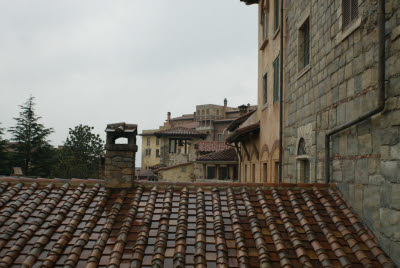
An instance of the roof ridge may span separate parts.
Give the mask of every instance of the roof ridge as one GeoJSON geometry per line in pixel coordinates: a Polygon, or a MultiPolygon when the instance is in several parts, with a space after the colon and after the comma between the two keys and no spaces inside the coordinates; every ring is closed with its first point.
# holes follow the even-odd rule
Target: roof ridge
{"type": "MultiPolygon", "coordinates": [[[[364,266],[372,265],[372,263],[368,256],[363,252],[361,247],[355,238],[352,234],[344,224],[343,222],[337,214],[335,210],[330,204],[329,200],[325,198],[319,190],[315,189],[313,191],[316,196],[323,205],[329,216],[334,223],[336,227],[343,236],[346,241],[356,257],[364,266]]],[[[304,189],[302,192],[303,198],[308,196],[308,194],[304,189]]],[[[312,203],[311,199],[310,202],[307,202],[307,206],[312,203]]]]}
{"type": "Polygon", "coordinates": [[[72,237],[72,235],[76,230],[86,211],[92,201],[97,194],[100,188],[100,184],[95,184],[89,192],[85,197],[79,206],[78,210],[74,214],[65,228],[63,232],[59,238],[53,246],[51,250],[48,254],[46,259],[43,263],[42,266],[52,267],[57,261],[60,255],[63,251],[65,247],[72,237]]]}
{"type": "Polygon", "coordinates": [[[311,245],[318,258],[320,262],[323,267],[333,267],[333,266],[326,251],[323,248],[317,239],[315,234],[306,217],[299,203],[295,194],[289,189],[287,192],[291,205],[298,220],[304,230],[305,230],[307,239],[311,245]]]}
{"type": "Polygon", "coordinates": [[[225,231],[224,223],[222,215],[221,202],[219,191],[217,188],[212,188],[212,201],[213,223],[213,227],[215,239],[215,245],[217,252],[217,265],[226,265],[229,261],[227,253],[228,249],[226,244],[225,231]]]}
{"type": "Polygon", "coordinates": [[[392,262],[380,248],[373,238],[372,238],[356,216],[347,205],[345,201],[334,191],[330,188],[328,191],[338,207],[339,207],[341,211],[345,214],[347,218],[351,223],[354,229],[356,230],[357,234],[361,239],[368,247],[372,253],[378,260],[382,265],[388,264],[392,265],[392,262]]]}
{"type": "Polygon", "coordinates": [[[90,255],[87,262],[87,266],[92,267],[96,267],[98,264],[112,229],[112,228],[122,206],[127,194],[127,189],[123,189],[118,195],[111,209],[107,215],[106,221],[101,230],[100,235],[94,246],[90,255]]]}
{"type": "Polygon", "coordinates": [[[114,247],[110,256],[109,266],[114,267],[119,267],[120,263],[120,258],[121,260],[123,250],[125,246],[128,234],[132,226],[133,221],[136,217],[138,211],[138,207],[144,190],[144,186],[139,186],[136,191],[134,195],[133,199],[130,204],[130,209],[125,218],[124,219],[122,226],[116,240],[114,247]]]}
{"type": "Polygon", "coordinates": [[[174,267],[185,267],[186,239],[187,229],[188,207],[188,191],[186,187],[181,189],[180,195],[178,215],[177,225],[175,237],[175,245],[173,261],[174,267]]]}
{"type": "Polygon", "coordinates": [[[195,243],[194,262],[195,266],[200,265],[206,263],[206,259],[205,255],[206,251],[206,219],[205,204],[204,191],[200,186],[197,190],[196,197],[196,236],[195,243]]]}
{"type": "Polygon", "coordinates": [[[80,199],[80,197],[84,191],[85,185],[81,183],[76,189],[72,195],[65,201],[58,212],[57,216],[52,220],[44,233],[39,237],[35,243],[35,247],[31,249],[23,263],[22,266],[29,266],[36,261],[53,234],[56,232],[57,228],[61,225],[63,221],[75,202],[80,199]]]}
{"type": "Polygon", "coordinates": [[[247,246],[243,230],[243,228],[240,223],[239,215],[237,206],[233,191],[229,186],[227,189],[227,198],[228,208],[230,216],[232,223],[232,227],[235,239],[237,253],[237,257],[240,268],[242,265],[247,266],[249,265],[248,247],[247,246]]]}
{"type": "Polygon", "coordinates": [[[322,218],[318,211],[314,206],[315,206],[314,202],[311,199],[308,193],[302,190],[301,194],[309,209],[311,211],[314,216],[314,218],[321,229],[331,247],[332,250],[336,256],[337,256],[340,263],[343,267],[350,267],[351,263],[349,259],[337,240],[332,231],[326,224],[322,219],[322,218]]]}
{"type": "Polygon", "coordinates": [[[0,208],[7,204],[9,200],[15,196],[22,188],[24,184],[23,183],[19,183],[9,189],[1,196],[0,201],[0,208]]]}
{"type": "Polygon", "coordinates": [[[78,259],[81,254],[84,247],[89,239],[89,238],[92,233],[96,223],[97,223],[103,212],[111,190],[106,189],[101,193],[100,200],[96,204],[93,212],[72,249],[65,262],[64,266],[75,267],[78,261],[78,259]]]}
{"type": "MultiPolygon", "coordinates": [[[[4,263],[7,266],[12,264],[17,257],[18,253],[20,253],[27,243],[33,236],[38,229],[42,226],[46,219],[49,214],[51,213],[70,187],[70,183],[66,183],[58,190],[56,196],[52,197],[49,202],[40,212],[37,219],[22,233],[11,248],[9,248],[0,261],[0,265],[4,263]]],[[[2,249],[5,244],[2,245],[2,249]]]]}
{"type": "Polygon", "coordinates": [[[265,198],[263,190],[260,189],[256,190],[257,196],[257,197],[263,213],[266,219],[265,220],[269,229],[271,235],[276,249],[279,254],[280,258],[280,263],[283,268],[287,265],[292,268],[292,264],[288,256],[287,250],[280,232],[277,226],[276,220],[274,216],[273,215],[272,211],[267,204],[267,202],[265,198]]]}
{"type": "Polygon", "coordinates": [[[10,206],[3,210],[0,215],[0,227],[8,220],[10,216],[11,216],[18,210],[21,205],[23,205],[26,200],[31,196],[38,186],[37,182],[33,184],[25,190],[22,194],[18,196],[18,198],[11,203],[10,206]]]}
{"type": "Polygon", "coordinates": [[[243,188],[242,191],[241,195],[244,202],[244,206],[246,211],[246,214],[249,220],[251,228],[251,232],[252,232],[258,254],[258,257],[260,264],[261,267],[266,267],[270,268],[271,267],[270,260],[270,253],[268,249],[264,238],[263,237],[260,225],[259,225],[255,211],[251,203],[247,192],[245,188],[243,188]]]}
{"type": "Polygon", "coordinates": [[[50,184],[43,189],[42,189],[30,203],[20,214],[18,218],[16,219],[1,233],[0,238],[0,249],[2,249],[7,242],[14,234],[18,229],[21,226],[25,223],[28,218],[42,202],[47,196],[50,192],[54,184],[50,184]]]}
{"type": "Polygon", "coordinates": [[[274,200],[276,206],[281,219],[287,232],[288,232],[289,238],[292,244],[295,249],[296,254],[303,266],[304,267],[313,267],[310,259],[305,248],[302,243],[298,233],[295,228],[293,224],[289,219],[289,215],[277,190],[274,187],[272,190],[272,196],[274,200]]]}
{"type": "Polygon", "coordinates": [[[168,231],[169,225],[169,220],[171,212],[172,205],[173,191],[173,187],[171,186],[165,190],[165,196],[164,196],[162,212],[159,220],[159,224],[157,234],[157,238],[152,258],[152,267],[163,267],[165,255],[165,251],[167,246],[168,231]]]}
{"type": "Polygon", "coordinates": [[[151,226],[151,222],[153,214],[155,207],[156,200],[158,193],[156,185],[152,189],[146,205],[144,214],[142,222],[143,222],[142,229],[139,233],[137,237],[136,242],[133,249],[133,254],[131,260],[130,267],[134,268],[135,267],[140,267],[142,263],[144,254],[148,239],[148,234],[151,226]]]}

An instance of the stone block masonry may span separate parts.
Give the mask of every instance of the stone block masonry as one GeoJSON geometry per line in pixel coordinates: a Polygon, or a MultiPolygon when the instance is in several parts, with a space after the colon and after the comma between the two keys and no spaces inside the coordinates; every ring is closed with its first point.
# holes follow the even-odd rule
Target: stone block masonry
{"type": "Polygon", "coordinates": [[[108,125],[106,130],[107,134],[105,161],[105,186],[109,188],[130,188],[133,186],[133,182],[135,175],[135,155],[137,151],[136,139],[137,129],[136,125],[121,123],[108,125]],[[127,139],[127,143],[123,144],[116,144],[116,140],[121,138],[127,139]]]}
{"type": "MultiPolygon", "coordinates": [[[[299,181],[296,162],[298,141],[303,137],[306,142],[306,152],[310,155],[311,182],[324,182],[324,138],[326,132],[371,110],[377,106],[377,70],[378,54],[377,1],[358,0],[358,16],[348,27],[343,29],[342,0],[313,1],[302,1],[286,0],[286,16],[287,21],[288,45],[285,54],[285,113],[287,118],[284,129],[285,137],[285,155],[284,181],[293,183],[299,181]],[[298,61],[298,34],[300,20],[309,13],[310,31],[310,67],[303,75],[299,76],[298,61]],[[312,127],[308,132],[301,131],[306,127],[312,127]]],[[[331,144],[331,182],[336,182],[344,197],[375,235],[384,249],[400,267],[400,175],[400,0],[387,0],[385,3],[386,31],[385,35],[386,47],[385,69],[386,107],[383,112],[332,137],[331,144]]]]}

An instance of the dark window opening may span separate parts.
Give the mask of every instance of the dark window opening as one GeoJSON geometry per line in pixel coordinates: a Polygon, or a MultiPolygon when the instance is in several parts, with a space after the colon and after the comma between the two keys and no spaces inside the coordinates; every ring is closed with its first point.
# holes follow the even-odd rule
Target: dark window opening
{"type": "Polygon", "coordinates": [[[299,34],[298,39],[299,37],[298,43],[299,47],[298,52],[299,57],[298,59],[299,71],[301,70],[308,65],[309,65],[310,61],[310,27],[309,18],[308,18],[299,29],[299,34]]]}
{"type": "Polygon", "coordinates": [[[268,15],[267,10],[264,9],[263,14],[263,40],[267,40],[268,38],[268,15]]]}
{"type": "Polygon", "coordinates": [[[181,153],[188,154],[189,150],[189,140],[185,139],[178,139],[174,138],[169,140],[169,153],[181,153]]]}
{"type": "Polygon", "coordinates": [[[276,103],[279,99],[279,56],[274,60],[273,65],[274,73],[273,90],[273,102],[276,103]]]}
{"type": "Polygon", "coordinates": [[[213,166],[208,166],[207,169],[207,178],[210,179],[214,179],[215,177],[215,167],[213,166]]]}
{"type": "Polygon", "coordinates": [[[268,182],[268,164],[266,163],[263,164],[264,176],[264,182],[268,182]]]}
{"type": "Polygon", "coordinates": [[[267,72],[263,77],[263,88],[264,100],[264,104],[268,103],[268,77],[267,72]]]}
{"type": "Polygon", "coordinates": [[[219,178],[220,180],[224,180],[228,179],[228,168],[226,167],[220,167],[219,172],[219,178]]]}
{"type": "Polygon", "coordinates": [[[308,154],[306,152],[305,145],[306,147],[305,142],[304,138],[301,138],[299,142],[298,149],[298,155],[304,155],[308,154]]]}
{"type": "Polygon", "coordinates": [[[358,16],[358,0],[342,0],[342,17],[343,29],[347,28],[358,16]]]}
{"type": "Polygon", "coordinates": [[[158,149],[156,149],[156,157],[160,157],[160,150],[158,149]]]}
{"type": "Polygon", "coordinates": [[[279,26],[279,0],[275,0],[274,3],[274,31],[278,31],[277,30],[279,26]]]}

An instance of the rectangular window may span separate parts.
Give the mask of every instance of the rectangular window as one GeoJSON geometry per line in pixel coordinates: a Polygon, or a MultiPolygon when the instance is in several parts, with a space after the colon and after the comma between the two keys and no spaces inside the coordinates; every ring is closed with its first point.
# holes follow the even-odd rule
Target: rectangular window
{"type": "Polygon", "coordinates": [[[274,72],[273,91],[273,102],[276,103],[279,99],[279,56],[274,60],[273,65],[274,72]]]}
{"type": "Polygon", "coordinates": [[[267,72],[265,75],[264,73],[263,80],[263,90],[264,104],[268,103],[268,77],[267,72]]]}
{"type": "Polygon", "coordinates": [[[158,149],[156,149],[156,157],[160,157],[160,150],[158,149]]]}
{"type": "Polygon", "coordinates": [[[298,37],[298,71],[300,71],[310,63],[310,27],[309,18],[307,18],[301,27],[300,26],[298,37]]]}
{"type": "Polygon", "coordinates": [[[256,178],[256,165],[254,164],[252,164],[252,172],[251,170],[252,174],[252,182],[255,182],[256,178]]]}
{"type": "Polygon", "coordinates": [[[189,140],[183,139],[178,139],[174,138],[169,140],[169,153],[181,153],[188,154],[189,152],[189,140]]]}
{"type": "Polygon", "coordinates": [[[228,176],[228,171],[227,167],[220,167],[219,170],[219,177],[220,175],[219,179],[222,180],[226,180],[228,176]]]}
{"type": "Polygon", "coordinates": [[[222,134],[218,134],[218,141],[221,142],[222,142],[222,134]]]}
{"type": "Polygon", "coordinates": [[[268,15],[267,10],[264,9],[263,14],[263,40],[267,40],[268,38],[268,15]]]}
{"type": "Polygon", "coordinates": [[[276,184],[279,180],[278,178],[279,176],[279,162],[275,162],[275,182],[276,184]]]}
{"type": "Polygon", "coordinates": [[[215,167],[213,166],[208,166],[207,169],[207,178],[210,179],[214,179],[215,177],[215,167]]]}
{"type": "Polygon", "coordinates": [[[160,138],[158,136],[156,139],[156,145],[159,145],[160,143],[160,138]]]}
{"type": "Polygon", "coordinates": [[[358,16],[358,0],[342,0],[342,20],[343,26],[342,28],[344,29],[350,25],[358,16]]]}
{"type": "Polygon", "coordinates": [[[169,153],[176,153],[176,140],[174,139],[170,139],[169,146],[169,153]]]}
{"type": "Polygon", "coordinates": [[[263,163],[264,180],[264,182],[268,182],[268,167],[267,163],[263,163]]]}
{"type": "Polygon", "coordinates": [[[277,30],[279,27],[279,0],[275,0],[274,3],[274,31],[278,31],[277,30]]]}
{"type": "Polygon", "coordinates": [[[151,154],[151,149],[146,149],[145,153],[146,151],[146,156],[150,156],[151,154]]]}
{"type": "Polygon", "coordinates": [[[149,147],[151,139],[150,137],[147,137],[147,144],[149,147]]]}
{"type": "Polygon", "coordinates": [[[244,173],[245,181],[249,180],[248,179],[247,169],[247,165],[245,165],[244,173]]]}

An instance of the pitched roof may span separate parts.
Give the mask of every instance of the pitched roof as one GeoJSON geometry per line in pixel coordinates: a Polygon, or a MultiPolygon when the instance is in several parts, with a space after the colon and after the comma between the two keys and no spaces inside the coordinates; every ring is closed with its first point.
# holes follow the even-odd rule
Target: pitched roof
{"type": "Polygon", "coordinates": [[[237,154],[235,148],[229,148],[224,150],[216,152],[215,152],[201,156],[196,159],[198,161],[237,161],[237,154]]]}
{"type": "Polygon", "coordinates": [[[194,119],[194,114],[183,114],[182,116],[173,118],[170,120],[172,121],[187,120],[194,119]]]}
{"type": "Polygon", "coordinates": [[[158,266],[170,267],[175,266],[184,267],[225,265],[229,267],[247,266],[252,267],[312,267],[351,267],[369,266],[374,267],[391,266],[391,261],[376,242],[374,237],[361,223],[335,189],[322,185],[274,185],[249,185],[230,183],[193,183],[189,184],[147,183],[138,184],[132,189],[110,191],[98,184],[50,184],[47,179],[37,183],[27,181],[18,184],[0,183],[0,265],[57,266],[64,265],[71,267],[119,266],[143,267],[158,266]]]}
{"type": "Polygon", "coordinates": [[[161,167],[155,170],[154,171],[156,172],[166,170],[172,169],[177,167],[189,165],[194,164],[191,162],[184,162],[186,163],[182,163],[170,166],[165,167],[161,167]]]}
{"type": "Polygon", "coordinates": [[[200,153],[209,152],[214,152],[224,150],[228,148],[230,148],[230,146],[226,145],[225,142],[211,141],[200,140],[197,144],[198,144],[198,150],[200,153]]]}
{"type": "Polygon", "coordinates": [[[192,129],[183,127],[172,127],[174,128],[164,129],[166,130],[161,130],[155,133],[156,136],[187,136],[206,137],[207,135],[207,133],[205,132],[192,129]]]}
{"type": "Polygon", "coordinates": [[[236,129],[250,117],[256,110],[256,109],[254,110],[249,112],[240,117],[236,118],[227,128],[228,131],[234,131],[236,129]]]}
{"type": "Polygon", "coordinates": [[[227,137],[226,141],[230,143],[240,139],[246,136],[250,133],[259,131],[260,127],[260,122],[253,124],[245,127],[239,128],[229,136],[227,137]]]}

